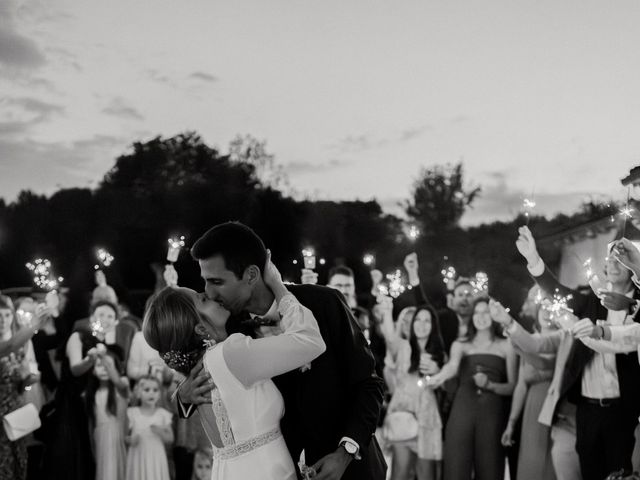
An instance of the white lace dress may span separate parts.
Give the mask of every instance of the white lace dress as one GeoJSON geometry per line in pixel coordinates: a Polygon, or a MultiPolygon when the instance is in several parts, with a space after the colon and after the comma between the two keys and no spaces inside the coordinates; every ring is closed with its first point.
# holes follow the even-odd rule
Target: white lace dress
{"type": "MultiPolygon", "coordinates": [[[[231,335],[226,341],[211,348],[205,353],[204,364],[216,387],[212,392],[212,406],[215,417],[214,431],[207,431],[213,446],[212,480],[296,480],[295,468],[279,428],[279,423],[284,413],[283,397],[270,379],[285,372],[304,366],[324,352],[325,345],[320,335],[317,323],[311,311],[301,305],[290,293],[280,301],[277,311],[282,319],[280,325],[283,331],[280,335],[257,339],[238,334],[231,335]]],[[[275,313],[275,305],[270,312],[275,313]]]]}

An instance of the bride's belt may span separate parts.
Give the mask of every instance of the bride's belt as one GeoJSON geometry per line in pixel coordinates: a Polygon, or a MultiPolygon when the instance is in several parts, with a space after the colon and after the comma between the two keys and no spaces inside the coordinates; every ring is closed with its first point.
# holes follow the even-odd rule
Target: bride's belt
{"type": "Polygon", "coordinates": [[[277,428],[267,432],[256,436],[244,441],[218,449],[214,449],[213,454],[214,460],[224,460],[233,458],[245,454],[275,440],[282,436],[280,429],[277,428]]]}

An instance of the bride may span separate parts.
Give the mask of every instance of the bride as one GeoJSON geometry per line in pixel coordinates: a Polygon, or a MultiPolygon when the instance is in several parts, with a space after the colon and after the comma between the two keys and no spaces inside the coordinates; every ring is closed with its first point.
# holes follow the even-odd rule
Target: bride
{"type": "Polygon", "coordinates": [[[268,254],[264,272],[264,280],[276,297],[282,334],[256,339],[237,333],[227,337],[226,324],[230,314],[217,303],[206,298],[205,294],[185,288],[167,287],[153,297],[145,315],[143,326],[144,337],[151,347],[158,351],[168,366],[186,374],[200,361],[215,385],[211,395],[212,404],[201,405],[199,409],[205,430],[213,447],[212,480],[296,480],[296,471],[278,424],[284,413],[283,397],[270,378],[304,366],[323,353],[326,347],[313,314],[288,292],[277,269],[268,254]]]}

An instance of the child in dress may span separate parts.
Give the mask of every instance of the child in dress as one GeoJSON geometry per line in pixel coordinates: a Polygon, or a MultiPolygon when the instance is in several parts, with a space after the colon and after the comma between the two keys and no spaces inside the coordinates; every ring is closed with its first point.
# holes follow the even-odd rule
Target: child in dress
{"type": "Polygon", "coordinates": [[[165,445],[173,443],[172,414],[168,411],[158,406],[161,394],[161,385],[157,377],[149,375],[141,378],[136,385],[135,394],[141,405],[128,408],[127,415],[129,426],[129,434],[127,441],[129,448],[127,459],[126,480],[169,480],[169,469],[165,445]]]}
{"type": "Polygon", "coordinates": [[[196,450],[194,457],[193,471],[192,480],[210,480],[212,473],[212,452],[205,450],[196,450]]]}
{"type": "Polygon", "coordinates": [[[93,437],[96,461],[96,480],[125,480],[126,449],[125,444],[126,410],[129,393],[129,383],[127,378],[120,376],[120,364],[117,352],[118,346],[105,347],[102,343],[95,347],[95,363],[92,376],[89,380],[85,396],[90,422],[93,428],[93,437]]]}

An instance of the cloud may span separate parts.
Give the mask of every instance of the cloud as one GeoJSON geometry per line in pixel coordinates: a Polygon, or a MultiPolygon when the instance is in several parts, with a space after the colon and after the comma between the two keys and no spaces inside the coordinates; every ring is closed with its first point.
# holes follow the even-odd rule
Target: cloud
{"type": "Polygon", "coordinates": [[[433,130],[433,127],[429,126],[419,126],[421,127],[409,128],[401,132],[399,140],[401,142],[408,141],[421,136],[427,132],[433,130]]]}
{"type": "MultiPolygon", "coordinates": [[[[508,221],[513,219],[521,212],[524,198],[531,198],[531,192],[509,188],[507,172],[494,171],[486,172],[482,175],[491,179],[490,183],[482,184],[482,191],[473,204],[473,208],[467,209],[461,221],[462,226],[469,226],[498,221],[508,221]]],[[[559,193],[555,194],[545,193],[535,194],[533,198],[536,203],[534,214],[550,217],[558,213],[573,213],[589,194],[585,192],[573,192],[571,193],[559,193]]]]}
{"type": "Polygon", "coordinates": [[[324,171],[328,169],[342,168],[350,164],[351,162],[347,160],[333,159],[326,162],[316,163],[305,161],[297,161],[291,162],[283,166],[284,170],[287,174],[303,174],[324,171]]]}
{"type": "Polygon", "coordinates": [[[16,4],[10,1],[6,1],[0,5],[0,63],[8,67],[22,69],[32,69],[43,65],[46,60],[35,42],[17,31],[14,20],[14,13],[16,8],[16,4]]]}
{"type": "Polygon", "coordinates": [[[145,73],[148,77],[150,79],[155,82],[163,84],[173,84],[173,83],[169,77],[155,69],[149,69],[145,71],[145,73]]]}
{"type": "Polygon", "coordinates": [[[128,119],[139,120],[143,120],[144,118],[141,113],[137,111],[133,106],[127,105],[123,98],[118,97],[112,100],[110,104],[101,111],[106,114],[123,118],[128,119]]]}
{"type": "Polygon", "coordinates": [[[406,128],[398,133],[386,138],[380,138],[370,134],[347,135],[340,140],[332,147],[344,153],[360,152],[402,143],[413,140],[435,129],[429,125],[421,125],[419,126],[406,128]]]}
{"type": "Polygon", "coordinates": [[[213,83],[218,81],[219,79],[216,77],[212,75],[205,72],[197,71],[199,72],[190,73],[189,78],[200,80],[213,83]]]}
{"type": "Polygon", "coordinates": [[[31,97],[6,98],[2,103],[2,113],[0,113],[0,135],[14,135],[26,132],[36,125],[48,121],[53,115],[64,113],[64,107],[50,103],[31,97]]]}

